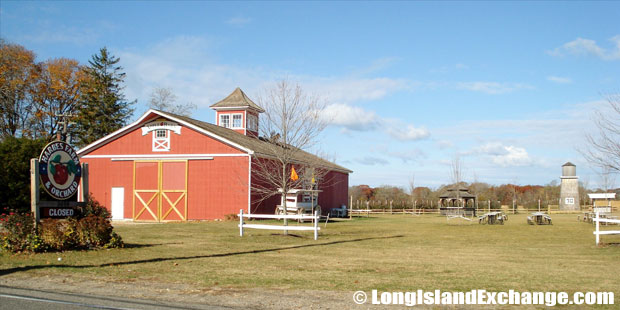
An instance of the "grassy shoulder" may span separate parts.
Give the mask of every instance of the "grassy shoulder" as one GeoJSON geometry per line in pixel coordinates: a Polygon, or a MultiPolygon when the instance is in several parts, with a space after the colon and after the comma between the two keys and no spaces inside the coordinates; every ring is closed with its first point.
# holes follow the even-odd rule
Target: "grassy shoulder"
{"type": "Polygon", "coordinates": [[[526,215],[510,215],[505,225],[485,225],[437,216],[386,215],[329,223],[321,230],[319,240],[314,242],[311,232],[294,232],[294,236],[283,236],[279,231],[247,230],[245,237],[239,237],[237,222],[218,222],[147,224],[116,224],[115,229],[128,245],[123,249],[18,255],[0,254],[0,275],[23,273],[34,275],[65,275],[84,276],[124,282],[140,281],[182,283],[203,287],[312,289],[325,290],[432,290],[436,289],[462,291],[481,289],[492,291],[612,291],[620,296],[620,284],[615,273],[620,267],[620,236],[602,236],[606,246],[595,247],[592,224],[577,222],[576,215],[553,215],[554,226],[527,226],[526,215]]]}

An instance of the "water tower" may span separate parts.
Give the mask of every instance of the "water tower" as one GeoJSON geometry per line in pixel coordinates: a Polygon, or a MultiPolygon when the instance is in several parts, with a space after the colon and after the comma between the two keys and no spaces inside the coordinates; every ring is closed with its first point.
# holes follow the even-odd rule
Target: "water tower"
{"type": "Polygon", "coordinates": [[[560,195],[559,210],[580,210],[579,191],[578,177],[576,175],[576,166],[568,161],[562,166],[562,170],[560,195]]]}

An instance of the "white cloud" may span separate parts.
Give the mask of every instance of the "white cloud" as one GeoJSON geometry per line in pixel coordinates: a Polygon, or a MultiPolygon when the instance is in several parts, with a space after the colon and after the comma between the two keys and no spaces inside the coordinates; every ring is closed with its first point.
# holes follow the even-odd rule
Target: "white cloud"
{"type": "Polygon", "coordinates": [[[495,82],[477,81],[475,82],[458,82],[455,86],[459,89],[481,92],[489,94],[500,94],[507,93],[522,89],[532,89],[533,87],[527,84],[517,83],[505,83],[495,82]]]}
{"type": "Polygon", "coordinates": [[[387,165],[389,162],[386,160],[381,158],[375,157],[367,156],[362,158],[356,159],[356,163],[357,162],[361,164],[370,166],[379,165],[387,165]]]}
{"type": "Polygon", "coordinates": [[[250,18],[240,16],[236,16],[236,17],[231,18],[225,22],[228,24],[236,26],[243,26],[252,22],[252,19],[250,18]]]}
{"type": "MultiPolygon", "coordinates": [[[[256,95],[258,91],[270,83],[288,75],[278,70],[262,67],[239,67],[216,62],[211,55],[211,47],[214,43],[202,37],[194,36],[179,36],[164,40],[146,49],[113,51],[119,56],[127,74],[127,82],[126,94],[129,99],[138,98],[140,102],[146,102],[150,92],[155,87],[171,87],[181,102],[191,102],[201,107],[205,107],[225,97],[236,87],[240,87],[251,96],[256,95]]],[[[289,80],[297,82],[307,91],[325,96],[329,102],[345,104],[363,101],[378,100],[394,92],[414,87],[410,81],[399,79],[377,78],[326,77],[288,74],[289,80]]]]}
{"type": "Polygon", "coordinates": [[[454,65],[449,65],[443,66],[436,68],[431,69],[430,72],[433,73],[438,73],[440,74],[447,73],[455,71],[465,70],[469,69],[469,66],[465,64],[461,63],[458,63],[454,65]]]}
{"type": "Polygon", "coordinates": [[[609,49],[601,47],[597,44],[595,40],[579,38],[564,44],[560,47],[559,47],[547,53],[553,56],[562,56],[566,54],[579,55],[593,55],[603,60],[620,60],[620,35],[616,35],[608,40],[612,42],[613,47],[609,49]]]}
{"type": "Polygon", "coordinates": [[[330,102],[350,103],[355,102],[377,100],[383,98],[389,94],[398,91],[409,89],[414,86],[412,82],[402,79],[378,78],[329,78],[302,76],[292,77],[313,91],[325,95],[330,102]]]}
{"type": "Polygon", "coordinates": [[[427,129],[414,127],[414,126],[409,124],[403,127],[399,126],[391,126],[386,129],[387,133],[394,138],[403,141],[414,141],[424,139],[429,137],[430,133],[427,129]]]}
{"type": "Polygon", "coordinates": [[[330,125],[339,126],[346,130],[361,131],[366,131],[378,129],[383,131],[390,136],[401,141],[414,141],[424,139],[429,137],[430,133],[427,129],[415,127],[411,124],[405,124],[399,120],[382,118],[373,111],[366,110],[360,107],[344,104],[332,104],[327,106],[324,112],[323,117],[327,120],[330,125]]]}
{"type": "Polygon", "coordinates": [[[127,50],[114,53],[119,56],[127,74],[126,85],[126,92],[127,98],[132,99],[136,98],[143,103],[147,102],[150,93],[154,87],[170,87],[179,98],[178,103],[192,102],[200,107],[205,107],[223,98],[237,87],[242,87],[247,93],[251,94],[269,79],[270,73],[260,69],[251,68],[241,68],[213,62],[210,53],[211,42],[201,37],[191,36],[179,36],[162,41],[148,48],[139,51],[127,50]]]}
{"type": "Polygon", "coordinates": [[[427,158],[427,155],[423,150],[415,148],[417,149],[413,149],[402,151],[387,151],[386,154],[388,155],[402,160],[403,163],[408,163],[417,161],[421,159],[427,158]]]}
{"type": "Polygon", "coordinates": [[[436,142],[437,146],[442,150],[454,147],[454,145],[451,141],[447,140],[440,140],[436,142]]]}
{"type": "Polygon", "coordinates": [[[552,76],[548,76],[547,79],[549,81],[560,84],[569,84],[573,83],[572,79],[565,77],[552,76]]]}
{"type": "Polygon", "coordinates": [[[489,157],[494,164],[504,167],[519,166],[526,166],[530,165],[534,162],[530,157],[525,148],[513,146],[514,145],[507,145],[497,142],[490,142],[476,148],[468,152],[465,152],[464,155],[480,155],[489,157]]]}
{"type": "Polygon", "coordinates": [[[375,112],[365,110],[361,108],[344,104],[331,104],[325,108],[323,116],[327,119],[330,124],[343,127],[351,130],[362,131],[370,130],[375,128],[379,121],[379,119],[375,112]]]}

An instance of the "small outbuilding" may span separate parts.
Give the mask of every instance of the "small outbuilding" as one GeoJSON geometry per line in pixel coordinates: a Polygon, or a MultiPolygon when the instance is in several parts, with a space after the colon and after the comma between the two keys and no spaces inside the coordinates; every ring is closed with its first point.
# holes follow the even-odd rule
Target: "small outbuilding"
{"type": "MultiPolygon", "coordinates": [[[[253,162],[260,160],[269,160],[270,139],[258,138],[259,115],[265,111],[253,102],[241,89],[237,88],[226,98],[211,106],[216,112],[216,125],[187,117],[157,110],[149,110],[135,122],[79,150],[80,160],[89,164],[90,190],[93,196],[111,211],[113,219],[130,219],[142,221],[178,221],[216,219],[238,213],[241,208],[250,213],[273,213],[276,205],[280,203],[280,196],[262,200],[253,193],[252,188],[257,179],[252,168],[253,162]]],[[[324,214],[330,210],[347,204],[349,170],[330,161],[319,159],[314,155],[301,151],[294,160],[301,165],[310,158],[327,171],[324,179],[329,181],[318,185],[321,193],[318,199],[324,214]]]]}
{"type": "Polygon", "coordinates": [[[446,215],[453,211],[456,208],[460,209],[459,214],[470,216],[475,216],[476,212],[475,213],[477,196],[473,194],[471,194],[467,188],[459,186],[447,188],[445,192],[439,197],[440,212],[442,215],[446,215]]]}

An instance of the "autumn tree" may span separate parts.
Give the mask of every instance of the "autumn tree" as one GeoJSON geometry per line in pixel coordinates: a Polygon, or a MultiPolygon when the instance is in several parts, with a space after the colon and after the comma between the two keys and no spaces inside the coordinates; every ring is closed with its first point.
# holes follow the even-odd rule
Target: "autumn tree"
{"type": "Polygon", "coordinates": [[[84,79],[84,73],[76,60],[63,58],[51,59],[40,64],[40,74],[34,87],[33,96],[33,114],[30,121],[32,130],[32,136],[35,138],[43,138],[49,140],[55,138],[59,130],[59,115],[68,115],[74,113],[80,96],[80,86],[84,79]]]}
{"type": "Polygon", "coordinates": [[[9,136],[17,137],[30,135],[29,129],[27,125],[32,113],[31,96],[34,84],[39,72],[39,68],[35,62],[35,54],[19,45],[6,43],[4,40],[0,39],[0,134],[3,138],[9,136]]]}
{"type": "Polygon", "coordinates": [[[171,88],[158,87],[153,89],[150,96],[149,105],[151,108],[180,115],[189,117],[198,107],[194,104],[190,103],[182,104],[175,104],[178,98],[173,92],[171,88]]]}
{"type": "Polygon", "coordinates": [[[99,54],[93,55],[91,60],[89,60],[89,65],[84,68],[85,80],[82,84],[80,97],[78,107],[78,116],[76,119],[76,129],[78,138],[77,145],[83,146],[93,142],[123,127],[127,122],[133,111],[131,107],[136,101],[128,102],[123,94],[125,73],[122,72],[123,68],[118,65],[120,59],[115,57],[108,52],[107,48],[100,49],[99,54]]]}

